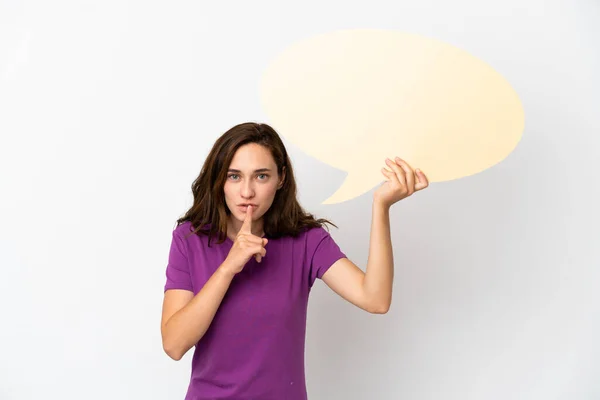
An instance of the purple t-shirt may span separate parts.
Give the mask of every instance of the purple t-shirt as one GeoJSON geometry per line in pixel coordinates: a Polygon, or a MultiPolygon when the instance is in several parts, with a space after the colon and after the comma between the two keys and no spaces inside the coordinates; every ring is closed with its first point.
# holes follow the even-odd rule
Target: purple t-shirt
{"type": "MultiPolygon", "coordinates": [[[[324,227],[307,229],[296,238],[289,237],[270,239],[266,247],[267,253],[260,264],[252,257],[242,271],[235,276],[208,330],[196,345],[192,361],[191,379],[185,400],[222,399],[307,400],[304,365],[306,321],[309,293],[316,278],[320,278],[336,260],[346,257],[324,227]]],[[[167,280],[164,289],[185,289],[197,294],[226,257],[233,244],[229,238],[219,245],[214,238],[209,249],[207,236],[190,234],[191,222],[185,222],[174,229],[166,273],[167,280]]]]}

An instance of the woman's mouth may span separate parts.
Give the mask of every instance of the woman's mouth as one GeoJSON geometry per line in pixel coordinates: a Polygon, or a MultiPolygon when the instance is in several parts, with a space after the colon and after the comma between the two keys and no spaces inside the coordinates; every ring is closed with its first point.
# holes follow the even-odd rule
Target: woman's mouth
{"type": "MultiPolygon", "coordinates": [[[[248,207],[248,205],[238,205],[238,209],[242,211],[242,212],[246,212],[248,207]]],[[[257,207],[256,205],[252,205],[253,211],[255,211],[257,207]]]]}

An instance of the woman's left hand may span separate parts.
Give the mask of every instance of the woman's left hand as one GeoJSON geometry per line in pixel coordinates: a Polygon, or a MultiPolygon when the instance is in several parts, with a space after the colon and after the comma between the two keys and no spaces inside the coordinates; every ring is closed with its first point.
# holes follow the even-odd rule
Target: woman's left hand
{"type": "Polygon", "coordinates": [[[389,207],[395,203],[411,195],[415,192],[427,188],[429,184],[428,180],[425,174],[418,169],[415,172],[408,163],[396,156],[395,161],[386,158],[386,163],[390,171],[383,167],[381,171],[387,180],[375,191],[373,200],[386,207],[389,207]]]}

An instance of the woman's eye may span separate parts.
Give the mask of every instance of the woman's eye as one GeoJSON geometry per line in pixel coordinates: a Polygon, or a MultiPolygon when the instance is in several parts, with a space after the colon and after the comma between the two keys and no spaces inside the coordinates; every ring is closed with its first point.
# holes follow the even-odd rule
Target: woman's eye
{"type": "MultiPolygon", "coordinates": [[[[238,174],[229,174],[228,177],[228,179],[238,180],[239,176],[238,174]]],[[[256,176],[258,176],[260,180],[265,180],[269,177],[268,176],[267,174],[259,174],[256,176]]]]}

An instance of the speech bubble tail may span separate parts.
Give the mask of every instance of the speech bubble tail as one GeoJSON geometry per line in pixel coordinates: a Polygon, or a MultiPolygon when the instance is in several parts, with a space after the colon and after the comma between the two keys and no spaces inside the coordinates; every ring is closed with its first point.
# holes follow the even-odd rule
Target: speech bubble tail
{"type": "Polygon", "coordinates": [[[359,173],[353,172],[355,173],[349,173],[340,187],[335,193],[321,203],[324,204],[337,204],[357,197],[369,191],[377,183],[370,184],[368,179],[359,173]]]}

